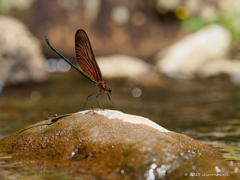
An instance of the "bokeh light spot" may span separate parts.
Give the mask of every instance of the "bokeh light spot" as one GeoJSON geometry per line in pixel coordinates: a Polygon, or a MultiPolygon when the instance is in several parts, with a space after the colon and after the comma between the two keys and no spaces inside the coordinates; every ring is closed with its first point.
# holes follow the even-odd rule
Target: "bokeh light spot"
{"type": "Polygon", "coordinates": [[[37,91],[33,91],[30,96],[33,101],[38,101],[39,100],[41,96],[39,92],[37,91]]]}
{"type": "Polygon", "coordinates": [[[177,18],[180,19],[186,19],[189,15],[189,13],[186,7],[184,6],[179,6],[176,10],[176,12],[175,13],[177,18]]]}
{"type": "Polygon", "coordinates": [[[45,67],[48,72],[56,72],[57,70],[57,63],[58,63],[57,59],[50,58],[52,59],[48,59],[45,63],[45,67]]]}
{"type": "Polygon", "coordinates": [[[139,11],[138,11],[134,13],[131,20],[132,20],[133,24],[137,26],[141,26],[145,24],[147,19],[145,14],[139,11]]]}
{"type": "Polygon", "coordinates": [[[119,24],[123,24],[129,21],[130,15],[130,13],[127,7],[123,6],[118,6],[114,7],[111,14],[112,15],[112,19],[115,20],[113,21],[119,24]]]}
{"type": "Polygon", "coordinates": [[[132,91],[132,95],[135,97],[140,97],[142,94],[142,90],[139,88],[134,88],[132,91]]]}
{"type": "Polygon", "coordinates": [[[61,72],[68,72],[69,71],[71,67],[65,60],[61,59],[57,62],[57,69],[61,72]]]}

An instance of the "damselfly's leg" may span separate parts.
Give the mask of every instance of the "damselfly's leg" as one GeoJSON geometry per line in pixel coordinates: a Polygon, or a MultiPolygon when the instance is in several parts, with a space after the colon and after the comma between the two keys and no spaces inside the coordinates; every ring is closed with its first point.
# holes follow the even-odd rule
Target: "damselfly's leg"
{"type": "Polygon", "coordinates": [[[110,97],[109,93],[107,93],[108,97],[110,101],[113,105],[116,110],[117,110],[116,106],[115,106],[110,97]]]}
{"type": "Polygon", "coordinates": [[[103,90],[101,94],[100,92],[96,97],[97,102],[100,109],[101,109],[100,102],[100,98],[103,96],[104,92],[103,90]]]}
{"type": "Polygon", "coordinates": [[[89,99],[89,101],[91,105],[92,111],[93,109],[93,105],[92,107],[91,99],[96,96],[101,92],[103,91],[99,91],[99,92],[89,95],[86,100],[84,106],[83,110],[84,110],[87,102],[89,99]]]}

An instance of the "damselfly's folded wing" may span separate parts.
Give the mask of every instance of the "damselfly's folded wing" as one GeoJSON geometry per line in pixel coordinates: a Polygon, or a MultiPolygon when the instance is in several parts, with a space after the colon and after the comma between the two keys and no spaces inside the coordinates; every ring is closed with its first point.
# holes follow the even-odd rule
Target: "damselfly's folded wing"
{"type": "Polygon", "coordinates": [[[102,81],[102,75],[98,65],[95,59],[91,45],[88,37],[85,31],[80,29],[80,30],[77,31],[75,37],[75,45],[76,55],[79,65],[83,72],[96,81],[102,81]]]}

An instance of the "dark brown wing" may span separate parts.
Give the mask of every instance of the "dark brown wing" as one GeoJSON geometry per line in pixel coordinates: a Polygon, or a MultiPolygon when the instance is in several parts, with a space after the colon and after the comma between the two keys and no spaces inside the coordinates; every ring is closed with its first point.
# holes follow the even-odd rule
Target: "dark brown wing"
{"type": "Polygon", "coordinates": [[[83,72],[87,74],[90,77],[98,82],[99,80],[102,81],[102,75],[98,65],[95,59],[90,42],[88,37],[85,31],[80,29],[80,30],[77,31],[75,37],[75,45],[76,55],[79,65],[83,72]]]}

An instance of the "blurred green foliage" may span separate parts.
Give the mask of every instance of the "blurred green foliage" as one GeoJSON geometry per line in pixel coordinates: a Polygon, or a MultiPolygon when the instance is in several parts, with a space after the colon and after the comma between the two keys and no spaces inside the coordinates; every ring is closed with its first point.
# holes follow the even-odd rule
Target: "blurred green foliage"
{"type": "Polygon", "coordinates": [[[200,29],[205,26],[213,24],[220,24],[224,26],[230,33],[234,41],[240,40],[240,30],[239,21],[234,17],[228,14],[221,12],[220,12],[216,14],[216,15],[213,19],[209,20],[197,17],[190,17],[186,19],[182,20],[182,27],[187,30],[190,31],[196,31],[200,29]]]}

